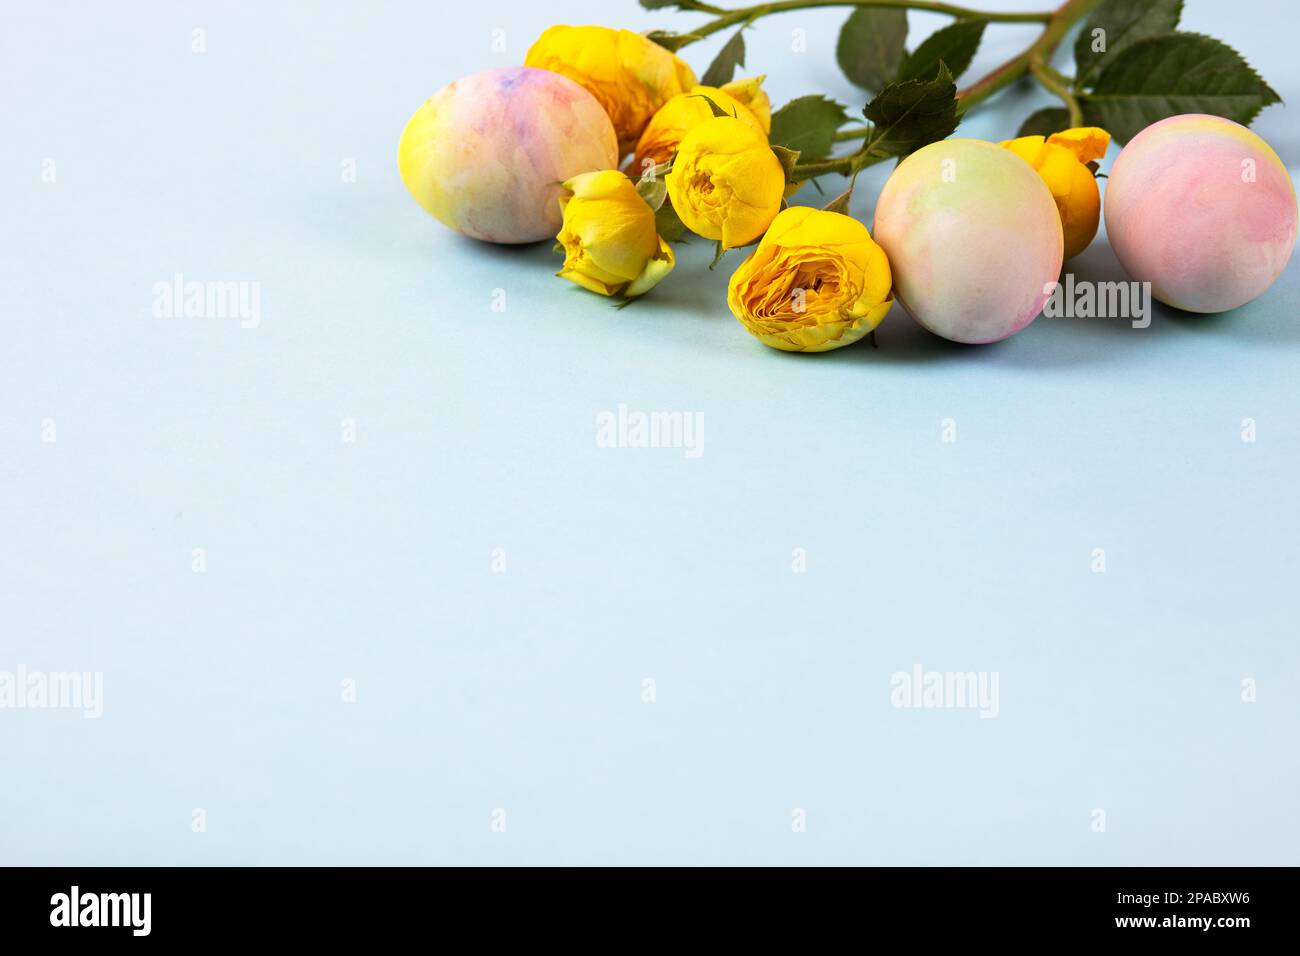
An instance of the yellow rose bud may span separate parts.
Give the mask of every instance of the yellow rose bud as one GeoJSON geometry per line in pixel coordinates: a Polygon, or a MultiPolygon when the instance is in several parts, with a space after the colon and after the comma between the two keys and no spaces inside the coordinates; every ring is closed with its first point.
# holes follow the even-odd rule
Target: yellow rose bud
{"type": "Polygon", "coordinates": [[[1061,218],[1064,236],[1064,258],[1068,260],[1086,249],[1096,235],[1100,214],[1100,198],[1095,176],[1086,164],[1103,157],[1110,142],[1110,134],[1099,128],[1075,128],[1048,136],[1031,136],[1005,141],[1000,144],[1025,160],[1036,170],[1049,188],[1055,201],[1061,218]]]}
{"type": "Polygon", "coordinates": [[[674,268],[674,254],[657,232],[654,212],[627,176],[615,169],[582,174],[563,183],[565,194],[559,199],[563,220],[557,239],[566,252],[563,269],[557,274],[591,291],[608,296],[621,295],[633,297],[647,292],[674,268]]]}
{"type": "Polygon", "coordinates": [[[721,240],[724,249],[745,245],[761,236],[779,212],[786,184],[784,170],[764,135],[741,120],[728,116],[711,118],[693,127],[682,139],[672,169],[666,174],[665,183],[674,209],[687,228],[708,239],[721,240]]]}
{"type": "Polygon", "coordinates": [[[788,351],[820,352],[852,344],[877,327],[892,307],[892,275],[888,258],[862,223],[847,215],[804,207],[791,207],[779,213],[753,254],[732,274],[728,291],[728,306],[749,332],[768,346],[788,351]]]}
{"type": "Polygon", "coordinates": [[[674,54],[640,34],[598,26],[561,26],[548,27],[528,50],[524,65],[552,71],[570,78],[588,90],[607,112],[615,128],[621,155],[626,155],[634,146],[654,113],[670,98],[695,86],[697,81],[692,69],[674,54]]]}
{"type": "Polygon", "coordinates": [[[650,166],[666,162],[676,150],[685,134],[697,125],[714,117],[709,99],[724,112],[735,116],[766,137],[770,130],[770,113],[766,115],[766,121],[755,114],[744,101],[761,106],[759,96],[761,89],[729,84],[720,88],[697,86],[688,92],[676,95],[667,101],[654,115],[637,143],[632,170],[637,176],[650,166]],[[744,100],[731,95],[733,90],[744,95],[744,100]]]}

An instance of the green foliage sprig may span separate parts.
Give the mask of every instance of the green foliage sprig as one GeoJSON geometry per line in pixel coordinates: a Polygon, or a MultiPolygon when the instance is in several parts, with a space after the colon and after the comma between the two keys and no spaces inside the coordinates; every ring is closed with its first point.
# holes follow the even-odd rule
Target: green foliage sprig
{"type": "Polygon", "coordinates": [[[1077,125],[1103,126],[1122,144],[1152,123],[1179,113],[1212,113],[1248,125],[1263,108],[1281,99],[1236,50],[1214,37],[1178,31],[1184,0],[1068,0],[1053,11],[1021,13],[989,12],[928,0],[781,0],[732,10],[693,0],[639,0],[646,9],[676,8],[713,17],[691,33],[653,32],[651,38],[673,51],[734,26],[735,31],[703,76],[707,86],[728,82],[745,59],[743,31],[765,15],[833,5],[854,7],[838,35],[836,59],[848,80],[873,94],[861,111],[867,125],[849,128],[849,110],[823,95],[799,97],[773,113],[771,142],[800,152],[791,179],[806,180],[828,173],[851,175],[871,164],[904,155],[952,134],[967,111],[1021,78],[1030,77],[1059,99],[1062,106],[1038,110],[1024,121],[1017,135],[1047,134],[1077,125]],[[984,77],[959,91],[956,82],[972,63],[988,26],[999,23],[1038,23],[1043,29],[1032,45],[984,77]],[[955,21],[932,34],[908,51],[908,9],[948,14],[955,21]],[[1073,28],[1082,23],[1074,45],[1074,76],[1053,68],[1051,58],[1073,28]],[[835,143],[862,140],[850,155],[832,156],[835,143]]]}

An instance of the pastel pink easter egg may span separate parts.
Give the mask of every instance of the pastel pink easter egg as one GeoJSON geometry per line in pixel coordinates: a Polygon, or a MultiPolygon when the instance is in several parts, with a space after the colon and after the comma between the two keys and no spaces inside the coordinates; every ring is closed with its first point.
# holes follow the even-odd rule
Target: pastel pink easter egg
{"type": "Polygon", "coordinates": [[[610,119],[594,97],[571,79],[547,71],[524,66],[485,70],[453,82],[431,97],[413,116],[404,129],[399,146],[399,170],[407,188],[420,205],[446,225],[470,237],[497,243],[525,243],[554,237],[560,229],[560,183],[581,173],[615,168],[619,157],[616,135],[610,119]]]}
{"type": "Polygon", "coordinates": [[[878,200],[872,234],[889,257],[896,296],[916,321],[934,333],[955,342],[977,344],[996,342],[1018,332],[1040,315],[1063,263],[1063,237],[1060,217],[1048,187],[1030,165],[1010,151],[982,140],[954,139],[929,144],[905,159],[888,178],[878,200]]]}
{"type": "Polygon", "coordinates": [[[1264,293],[1284,270],[1297,240],[1297,198],[1287,169],[1265,141],[1245,127],[1224,118],[1201,114],[1187,114],[1168,118],[1143,129],[1121,152],[1106,179],[1104,213],[1109,242],[1125,269],[1138,281],[1150,282],[1153,296],[1166,304],[1191,312],[1214,313],[1237,308],[1264,293]]]}

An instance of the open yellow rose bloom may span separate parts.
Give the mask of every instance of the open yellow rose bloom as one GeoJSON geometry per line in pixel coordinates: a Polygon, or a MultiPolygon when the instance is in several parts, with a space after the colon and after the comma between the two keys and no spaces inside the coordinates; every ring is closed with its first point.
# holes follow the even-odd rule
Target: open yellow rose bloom
{"type": "Polygon", "coordinates": [[[720,240],[725,249],[743,246],[762,236],[779,212],[786,184],[785,172],[763,132],[732,116],[713,117],[694,126],[681,140],[673,166],[665,178],[668,195],[679,218],[690,230],[707,239],[720,240]]]}
{"type": "Polygon", "coordinates": [[[766,345],[788,351],[821,352],[854,343],[877,327],[892,307],[892,275],[888,258],[862,223],[847,215],[805,207],[792,207],[780,212],[753,254],[737,268],[729,283],[728,305],[745,328],[766,345]]]}
{"type": "Polygon", "coordinates": [[[1024,159],[1036,170],[1051,192],[1061,218],[1064,236],[1064,259],[1070,259],[1086,249],[1096,235],[1100,217],[1100,196],[1094,173],[1085,164],[1103,158],[1111,138],[1105,130],[1093,127],[1071,129],[1048,136],[1030,136],[1004,141],[1000,145],[1024,159]]]}
{"type": "Polygon", "coordinates": [[[565,253],[564,267],[557,275],[601,295],[634,297],[648,291],[674,268],[674,253],[658,234],[653,211],[627,176],[615,169],[582,174],[563,183],[566,194],[559,199],[564,221],[557,238],[565,253]]]}
{"type": "Polygon", "coordinates": [[[556,25],[545,30],[526,53],[524,65],[562,74],[588,90],[606,111],[615,128],[621,156],[633,149],[652,116],[669,99],[696,86],[697,80],[691,68],[673,53],[644,36],[627,30],[596,26],[574,26],[556,25]]]}

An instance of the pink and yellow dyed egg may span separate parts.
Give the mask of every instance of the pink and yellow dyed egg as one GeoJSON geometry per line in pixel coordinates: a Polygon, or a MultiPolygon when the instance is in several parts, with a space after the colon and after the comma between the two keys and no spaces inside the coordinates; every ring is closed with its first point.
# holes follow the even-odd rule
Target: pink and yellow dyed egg
{"type": "Polygon", "coordinates": [[[1199,313],[1223,312],[1246,304],[1268,289],[1285,268],[1297,240],[1297,199],[1287,168],[1265,141],[1244,126],[1218,116],[1187,114],[1168,118],[1146,128],[1129,142],[1112,166],[1105,188],[1105,221],[1110,243],[1121,263],[1135,279],[1151,283],[1153,297],[1176,308],[1199,313]]]}
{"type": "Polygon", "coordinates": [[[498,243],[524,243],[555,237],[561,225],[560,183],[582,173],[615,168],[619,159],[616,133],[605,111],[590,93],[568,78],[541,69],[514,67],[486,70],[450,83],[426,102],[406,124],[399,146],[399,169],[405,185],[422,207],[449,227],[473,238],[498,243]]]}
{"type": "Polygon", "coordinates": [[[1048,187],[1030,165],[1013,153],[983,140],[955,139],[930,144],[905,159],[888,178],[878,200],[872,234],[889,257],[896,295],[916,321],[929,330],[952,341],[973,344],[995,342],[1020,331],[1041,313],[1060,271],[1063,257],[1063,237],[1060,217],[1048,187]]]}

